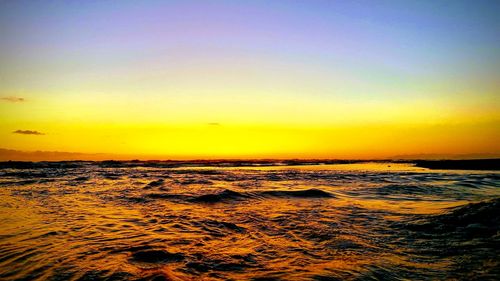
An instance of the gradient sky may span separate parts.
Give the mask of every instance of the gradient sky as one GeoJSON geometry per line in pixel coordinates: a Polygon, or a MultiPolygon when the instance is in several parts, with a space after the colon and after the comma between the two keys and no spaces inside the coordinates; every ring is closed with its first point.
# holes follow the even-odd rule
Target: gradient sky
{"type": "Polygon", "coordinates": [[[0,1],[0,148],[27,150],[117,153],[172,158],[252,158],[275,157],[326,158],[377,158],[408,154],[500,154],[500,1],[309,1],[0,1]]]}

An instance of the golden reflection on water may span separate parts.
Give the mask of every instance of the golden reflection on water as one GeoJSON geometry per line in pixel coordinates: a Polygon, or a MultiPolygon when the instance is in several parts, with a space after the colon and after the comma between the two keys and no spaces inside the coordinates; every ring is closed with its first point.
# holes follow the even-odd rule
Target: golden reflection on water
{"type": "Polygon", "coordinates": [[[180,170],[203,169],[203,170],[210,169],[244,170],[259,170],[263,171],[280,170],[308,170],[331,171],[404,171],[411,171],[430,172],[430,169],[418,167],[413,164],[409,163],[378,162],[359,162],[361,163],[339,164],[316,164],[312,165],[304,164],[292,165],[292,166],[283,164],[271,165],[257,165],[237,167],[221,167],[201,166],[183,167],[175,168],[180,170]]]}
{"type": "Polygon", "coordinates": [[[464,173],[441,174],[406,165],[366,164],[297,167],[264,167],[245,169],[212,168],[208,169],[106,168],[91,165],[76,169],[58,169],[47,171],[44,176],[32,176],[33,182],[25,183],[30,171],[6,171],[1,179],[0,198],[0,276],[5,280],[27,279],[82,280],[102,279],[133,280],[143,278],[151,280],[248,280],[259,276],[278,280],[306,280],[328,278],[353,279],[374,270],[395,270],[400,267],[411,268],[416,271],[443,270],[451,263],[446,260],[417,262],[409,246],[400,242],[401,235],[393,226],[394,222],[403,221],[414,215],[435,214],[479,198],[498,194],[480,174],[467,178],[464,173]],[[458,184],[466,180],[478,184],[477,194],[464,195],[458,184]]]}

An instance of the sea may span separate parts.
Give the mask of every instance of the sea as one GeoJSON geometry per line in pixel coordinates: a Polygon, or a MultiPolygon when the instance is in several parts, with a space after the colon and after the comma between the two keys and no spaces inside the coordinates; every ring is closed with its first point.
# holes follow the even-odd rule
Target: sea
{"type": "Polygon", "coordinates": [[[14,163],[0,167],[0,280],[272,280],[500,280],[500,171],[433,170],[418,167],[410,163],[376,162],[336,164],[206,165],[202,162],[180,165],[162,165],[157,162],[82,161],[14,163]]]}

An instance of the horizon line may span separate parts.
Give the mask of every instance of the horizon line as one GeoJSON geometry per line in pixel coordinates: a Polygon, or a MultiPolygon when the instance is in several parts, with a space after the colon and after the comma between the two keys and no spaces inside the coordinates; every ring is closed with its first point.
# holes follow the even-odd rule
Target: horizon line
{"type": "Polygon", "coordinates": [[[272,156],[268,155],[254,156],[245,155],[233,156],[224,156],[206,155],[198,157],[188,156],[176,156],[145,154],[127,154],[99,152],[92,153],[88,152],[54,151],[44,151],[40,150],[30,151],[26,151],[4,148],[0,148],[0,161],[28,161],[35,162],[44,161],[48,162],[65,161],[163,161],[266,161],[275,160],[288,161],[292,160],[309,161],[375,161],[414,160],[461,160],[484,159],[500,159],[500,153],[476,153],[460,154],[438,153],[418,153],[394,155],[385,157],[362,157],[322,156],[292,156],[276,155],[272,156]]]}

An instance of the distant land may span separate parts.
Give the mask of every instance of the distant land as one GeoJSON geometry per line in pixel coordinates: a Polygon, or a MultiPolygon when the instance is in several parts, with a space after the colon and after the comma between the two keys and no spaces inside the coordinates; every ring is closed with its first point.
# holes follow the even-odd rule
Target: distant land
{"type": "Polygon", "coordinates": [[[156,157],[149,155],[141,155],[143,156],[99,153],[85,153],[50,151],[35,151],[29,152],[7,149],[0,149],[0,157],[1,167],[5,168],[12,167],[38,167],[38,165],[33,166],[30,164],[21,162],[47,162],[70,161],[100,161],[101,165],[113,167],[152,166],[158,167],[205,166],[233,167],[252,166],[271,166],[284,165],[288,166],[299,165],[345,164],[365,162],[369,161],[380,162],[389,162],[412,163],[420,167],[432,169],[453,169],[476,170],[500,170],[500,156],[492,154],[441,155],[433,154],[422,154],[398,156],[385,159],[169,159],[165,156],[156,157]]]}
{"type": "MultiPolygon", "coordinates": [[[[99,153],[63,152],[65,151],[23,151],[11,149],[0,148],[0,161],[71,161],[80,160],[87,161],[118,160],[191,160],[184,158],[172,158],[166,155],[147,155],[125,154],[99,153]]],[[[493,159],[500,158],[500,153],[484,153],[480,154],[418,154],[398,155],[385,158],[369,159],[345,159],[348,160],[455,160],[478,159],[493,159]]],[[[341,159],[339,158],[331,157],[319,158],[315,157],[310,159],[341,159]]],[[[243,157],[240,159],[268,159],[268,157],[254,158],[249,158],[243,157]]],[[[288,159],[283,157],[277,158],[278,159],[288,159]]],[[[297,159],[294,157],[290,157],[289,159],[297,159]]],[[[216,159],[212,157],[209,159],[216,159]]],[[[238,158],[230,158],[234,159],[238,158]]]]}
{"type": "Polygon", "coordinates": [[[21,151],[17,150],[7,149],[0,148],[0,161],[60,161],[83,160],[106,160],[104,159],[122,160],[131,159],[127,157],[122,158],[118,155],[98,153],[93,154],[89,153],[66,152],[52,151],[21,151]]]}
{"type": "Polygon", "coordinates": [[[500,153],[476,153],[474,154],[412,154],[398,155],[390,157],[390,159],[411,160],[455,160],[479,159],[493,159],[500,158],[500,153]]]}

